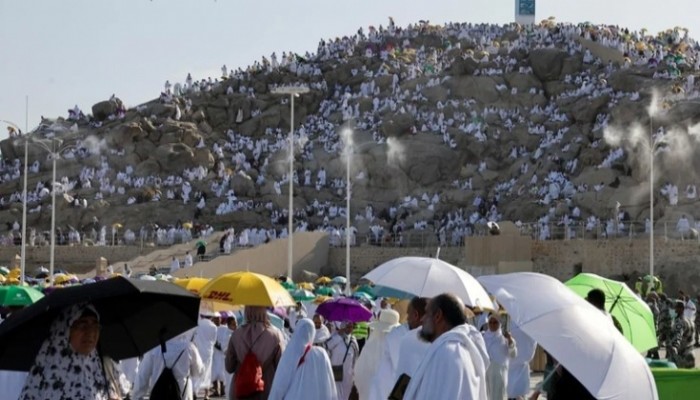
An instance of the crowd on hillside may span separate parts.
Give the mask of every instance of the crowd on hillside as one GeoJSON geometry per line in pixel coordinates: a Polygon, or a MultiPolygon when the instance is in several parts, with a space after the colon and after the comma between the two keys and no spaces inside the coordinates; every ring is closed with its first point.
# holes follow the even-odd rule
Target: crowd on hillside
{"type": "MultiPolygon", "coordinates": [[[[654,36],[617,27],[585,24],[556,24],[549,20],[533,27],[451,23],[439,27],[420,22],[401,29],[392,22],[386,27],[359,29],[355,35],[320,41],[316,54],[274,53],[244,70],[222,67],[222,77],[196,80],[189,74],[183,83],[166,83],[159,100],[176,106],[175,120],[189,120],[196,111],[192,98],[220,93],[257,97],[253,83],[260,74],[284,72],[325,95],[317,112],[306,117],[295,131],[295,158],[306,164],[289,176],[275,159],[289,150],[286,130],[269,128],[257,137],[249,137],[237,132],[236,125],[263,112],[254,108],[246,115],[239,109],[234,124],[225,133],[225,139],[216,142],[200,141],[196,147],[209,149],[216,161],[212,170],[202,167],[172,172],[167,176],[136,176],[133,165],[117,171],[102,152],[99,165],[85,165],[77,176],[59,175],[58,192],[75,207],[88,208],[90,202],[103,200],[129,205],[146,202],[180,202],[191,211],[194,221],[203,214],[219,216],[248,210],[270,216],[265,226],[236,228],[240,245],[256,244],[287,235],[288,210],[270,201],[247,198],[235,192],[232,181],[238,175],[249,178],[255,170],[257,192],[285,196],[290,179],[296,186],[315,190],[319,196],[293,211],[295,231],[324,230],[331,234],[333,244],[341,245],[345,236],[345,198],[347,190],[344,174],[333,176],[321,165],[311,168],[319,151],[340,157],[346,149],[339,127],[352,120],[358,130],[370,133],[375,144],[389,146],[382,126],[383,116],[408,114],[415,120],[407,133],[437,135],[448,149],[460,150],[472,143],[497,141],[511,147],[508,160],[514,167],[485,186],[476,188],[472,178],[453,181],[452,188],[473,193],[472,203],[456,205],[439,192],[409,193],[394,204],[375,209],[372,205],[352,212],[352,235],[366,237],[373,242],[389,241],[401,245],[405,231],[432,231],[442,245],[463,243],[463,237],[481,232],[488,221],[502,220],[502,203],[517,198],[549,209],[531,224],[538,239],[577,236],[580,227],[609,236],[627,233],[620,210],[602,215],[591,214],[577,204],[576,196],[607,190],[616,183],[604,182],[590,186],[574,180],[584,167],[575,153],[580,145],[598,148],[607,155],[597,168],[608,169],[623,164],[628,156],[624,149],[570,131],[571,117],[557,105],[563,98],[608,98],[608,103],[597,116],[592,131],[598,134],[607,128],[611,109],[622,102],[640,101],[640,93],[615,90],[607,80],[619,68],[651,68],[656,79],[671,79],[686,98],[699,96],[694,76],[700,71],[700,47],[679,28],[654,36]],[[546,98],[544,88],[498,84],[496,90],[514,95],[538,96],[547,101],[531,106],[483,106],[473,98],[449,96],[450,68],[460,61],[472,59],[478,64],[473,76],[533,75],[529,61],[516,54],[540,48],[560,48],[572,55],[581,54],[585,68],[565,76],[566,91],[546,98]],[[360,60],[350,72],[355,85],[329,85],[321,67],[326,63],[341,65],[351,60],[360,60]],[[624,64],[604,64],[576,38],[588,39],[623,52],[624,64]],[[518,142],[514,132],[524,126],[535,146],[518,142]],[[446,99],[433,101],[430,90],[446,89],[446,99]],[[92,198],[70,196],[91,188],[92,198]],[[561,230],[565,235],[553,235],[553,230],[561,230]]],[[[161,224],[158,228],[127,226],[123,231],[123,242],[150,239],[164,245],[197,234],[173,221],[148,221],[161,224]]],[[[50,211],[50,182],[39,182],[27,192],[29,214],[50,211]]],[[[81,227],[61,227],[73,236],[90,235],[95,242],[109,243],[110,227],[97,225],[86,230],[81,227]]],[[[87,139],[61,154],[64,158],[80,160],[101,154],[87,139]]],[[[19,181],[22,169],[20,159],[0,163],[0,182],[19,181]]],[[[678,185],[694,186],[693,182],[670,182],[659,189],[659,197],[671,205],[678,203],[678,185]]],[[[44,120],[38,133],[59,136],[62,130],[75,130],[75,126],[44,120]]],[[[504,167],[489,157],[478,162],[478,173],[484,176],[504,167]]],[[[22,201],[20,191],[0,196],[0,207],[22,201]]],[[[69,122],[83,123],[88,118],[77,106],[70,110],[69,122]]],[[[353,177],[353,185],[365,184],[373,171],[361,170],[353,177]]],[[[30,175],[47,166],[48,159],[32,161],[30,175]]],[[[695,216],[686,216],[689,228],[696,226],[695,216]]],[[[687,200],[695,201],[695,189],[688,189],[687,200]]],[[[685,223],[679,223],[678,233],[688,234],[685,223]]],[[[124,117],[123,109],[113,118],[124,117]]],[[[660,126],[657,135],[667,134],[660,126]]]]}

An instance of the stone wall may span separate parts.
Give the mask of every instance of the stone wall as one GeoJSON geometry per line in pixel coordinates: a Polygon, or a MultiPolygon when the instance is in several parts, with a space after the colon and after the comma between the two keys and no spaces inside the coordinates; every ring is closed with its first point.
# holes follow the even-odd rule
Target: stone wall
{"type": "MultiPolygon", "coordinates": [[[[153,251],[153,248],[146,248],[142,249],[137,246],[96,246],[92,247],[80,246],[56,246],[54,255],[56,268],[65,268],[74,273],[86,273],[94,269],[98,258],[103,257],[107,259],[109,263],[118,266],[120,263],[128,261],[140,255],[146,254],[153,251]]],[[[40,266],[50,267],[50,246],[43,246],[41,247],[27,247],[26,269],[30,274],[40,266]]],[[[11,265],[12,259],[21,253],[21,248],[17,246],[15,247],[0,247],[0,265],[11,265]]]]}
{"type": "MultiPolygon", "coordinates": [[[[645,239],[615,239],[608,240],[532,241],[532,251],[535,271],[551,275],[562,280],[567,280],[580,271],[589,272],[624,280],[633,283],[638,276],[649,274],[649,241],[645,239]]],[[[696,240],[671,240],[657,239],[654,244],[654,258],[655,272],[663,281],[667,292],[675,293],[679,288],[694,294],[700,290],[700,269],[698,263],[700,252],[700,243],[696,240]]]]}
{"type": "MultiPolygon", "coordinates": [[[[610,277],[628,280],[631,284],[639,276],[649,273],[649,241],[644,239],[615,239],[607,240],[531,241],[531,252],[534,271],[551,275],[562,280],[571,279],[578,271],[591,272],[610,277]]],[[[700,292],[700,243],[696,240],[665,240],[661,238],[655,242],[655,271],[662,279],[667,290],[675,293],[679,288],[691,293],[700,292]]],[[[84,273],[93,269],[98,258],[103,257],[115,265],[153,251],[152,248],[141,249],[137,247],[74,247],[56,246],[56,267],[67,265],[72,272],[84,273]]],[[[402,256],[418,256],[435,257],[436,248],[417,248],[381,247],[362,245],[351,249],[351,276],[355,280],[385,261],[402,256]]],[[[327,266],[322,273],[345,275],[345,248],[329,248],[327,266]]],[[[30,272],[40,265],[49,266],[49,247],[27,248],[27,267],[30,272]]],[[[467,268],[465,247],[449,247],[440,249],[440,258],[455,265],[467,268]]],[[[10,265],[14,256],[20,252],[19,247],[0,247],[0,265],[10,265]]],[[[489,267],[482,269],[487,273],[489,267]]]]}
{"type": "MultiPolygon", "coordinates": [[[[547,274],[562,280],[568,280],[579,272],[590,272],[626,281],[632,286],[637,277],[648,274],[649,268],[649,241],[642,239],[616,239],[608,240],[531,241],[531,248],[533,271],[547,274]]],[[[661,277],[667,292],[675,293],[680,288],[691,294],[700,291],[700,243],[696,240],[667,240],[660,239],[655,242],[655,274],[661,277]]],[[[393,258],[404,256],[423,256],[434,257],[436,249],[362,246],[351,249],[351,278],[357,279],[378,265],[393,258]]],[[[440,258],[478,275],[480,271],[486,274],[495,271],[494,266],[467,266],[465,254],[466,249],[461,247],[441,248],[440,258]]],[[[332,273],[345,275],[345,248],[330,248],[328,261],[332,273]]]]}

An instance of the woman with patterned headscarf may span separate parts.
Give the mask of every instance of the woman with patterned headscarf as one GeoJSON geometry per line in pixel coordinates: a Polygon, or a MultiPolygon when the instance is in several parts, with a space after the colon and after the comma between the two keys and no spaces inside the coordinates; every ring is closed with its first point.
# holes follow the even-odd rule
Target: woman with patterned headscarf
{"type": "MultiPolygon", "coordinates": [[[[266,308],[257,306],[246,306],[244,312],[246,323],[232,333],[227,350],[225,361],[226,372],[235,374],[249,351],[253,352],[262,366],[262,371],[265,390],[247,399],[267,399],[271,389],[276,370],[285,347],[285,342],[282,332],[271,325],[266,308]]],[[[238,398],[235,391],[235,385],[233,381],[229,390],[229,399],[234,400],[238,398]]]]}
{"type": "Polygon", "coordinates": [[[100,332],[100,321],[98,312],[90,305],[75,305],[61,311],[52,324],[49,337],[43,343],[30,370],[19,400],[70,399],[103,400],[119,398],[119,395],[111,395],[115,387],[107,376],[117,376],[113,364],[108,366],[111,375],[105,369],[105,364],[113,362],[109,360],[103,361],[97,350],[100,332]]]}
{"type": "Polygon", "coordinates": [[[295,331],[282,356],[278,366],[270,393],[269,400],[296,400],[315,399],[338,400],[337,391],[328,354],[323,348],[313,345],[316,330],[313,322],[309,319],[305,318],[298,320],[295,331]]]}

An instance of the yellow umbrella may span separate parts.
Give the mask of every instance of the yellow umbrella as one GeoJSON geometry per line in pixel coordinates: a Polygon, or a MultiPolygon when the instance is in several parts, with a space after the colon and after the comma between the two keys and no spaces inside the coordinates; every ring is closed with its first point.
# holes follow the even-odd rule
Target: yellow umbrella
{"type": "MultiPolygon", "coordinates": [[[[207,278],[201,278],[195,277],[193,278],[188,278],[176,279],[173,283],[193,293],[198,294],[205,285],[211,281],[207,278]]],[[[219,310],[211,310],[214,311],[221,311],[219,310]]]]}
{"type": "Polygon", "coordinates": [[[54,284],[58,285],[62,285],[68,282],[71,278],[71,277],[65,274],[55,274],[54,277],[54,284]]]}
{"type": "Polygon", "coordinates": [[[186,222],[182,224],[182,227],[186,229],[192,229],[193,225],[191,222],[186,222]]]}
{"type": "Polygon", "coordinates": [[[300,289],[306,290],[313,291],[315,288],[314,284],[309,282],[302,282],[297,284],[300,289]]]}
{"type": "Polygon", "coordinates": [[[331,278],[324,276],[319,278],[318,278],[315,283],[318,284],[324,285],[328,284],[332,282],[331,278]]]}
{"type": "Polygon", "coordinates": [[[295,306],[295,302],[287,290],[277,281],[264,275],[250,272],[236,272],[234,273],[225,274],[213,279],[201,289],[200,294],[202,299],[213,300],[234,305],[243,305],[273,307],[282,306],[295,306]]]}
{"type": "Polygon", "coordinates": [[[213,312],[232,311],[237,311],[242,308],[239,306],[235,306],[230,304],[212,300],[202,299],[200,305],[200,309],[213,312]]]}
{"type": "Polygon", "coordinates": [[[332,297],[328,296],[317,296],[314,300],[313,302],[318,305],[323,303],[328,300],[332,299],[332,297]]]}
{"type": "Polygon", "coordinates": [[[120,223],[114,223],[112,226],[112,227],[118,229],[120,229],[124,226],[120,223]]]}

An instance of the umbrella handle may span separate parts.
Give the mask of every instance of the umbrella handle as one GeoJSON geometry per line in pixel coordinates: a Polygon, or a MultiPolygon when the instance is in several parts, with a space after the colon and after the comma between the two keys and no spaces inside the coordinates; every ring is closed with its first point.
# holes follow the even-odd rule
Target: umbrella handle
{"type": "Polygon", "coordinates": [[[616,297],[615,300],[610,308],[610,309],[608,312],[612,313],[613,310],[616,305],[620,299],[621,297],[621,295],[624,289],[624,287],[621,287],[620,291],[616,297]]]}

